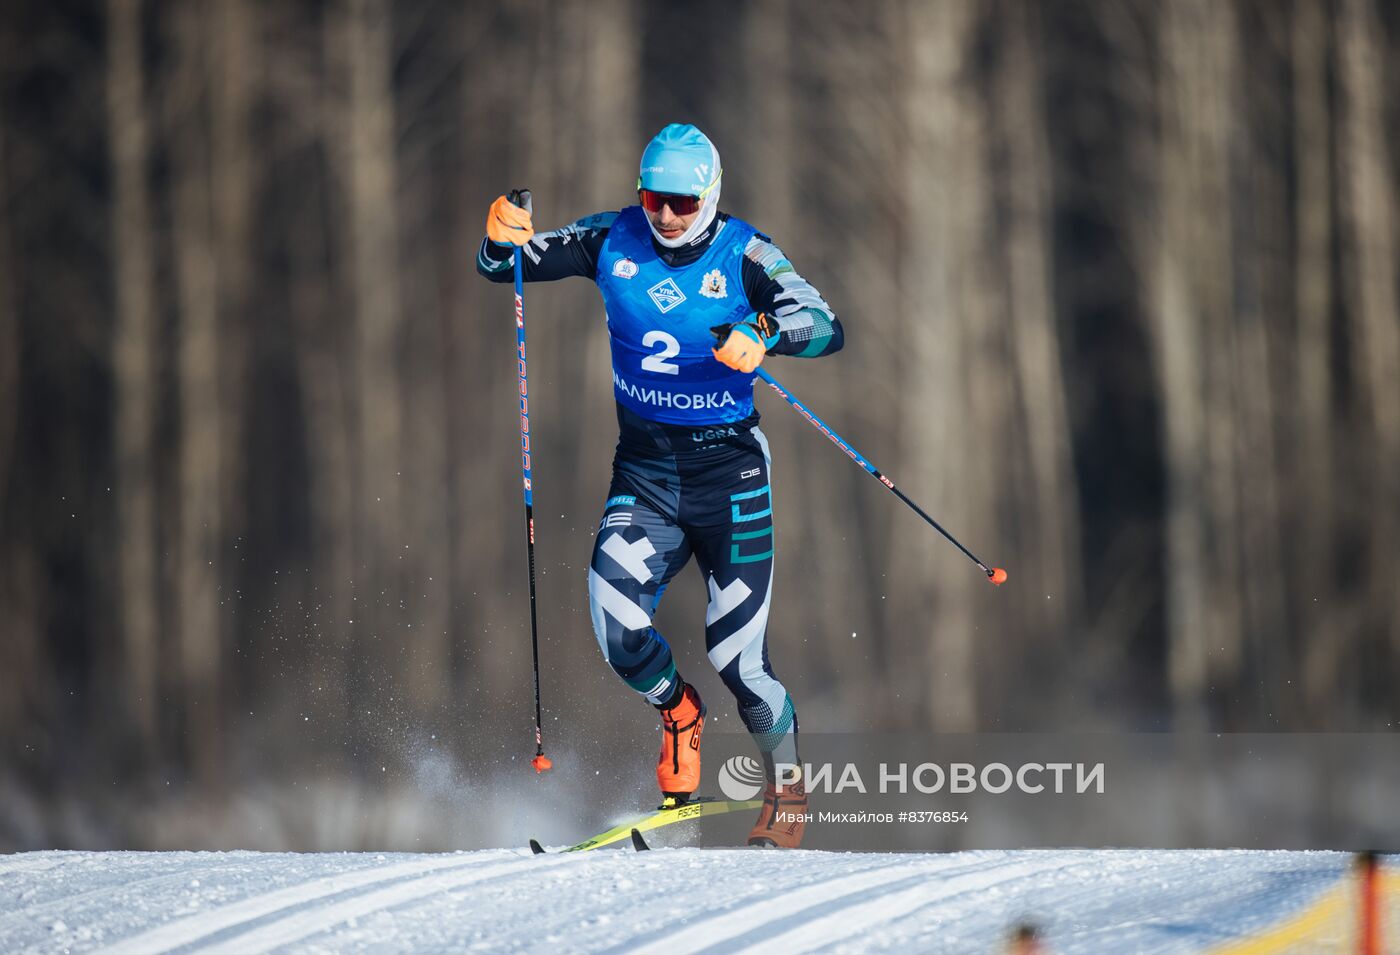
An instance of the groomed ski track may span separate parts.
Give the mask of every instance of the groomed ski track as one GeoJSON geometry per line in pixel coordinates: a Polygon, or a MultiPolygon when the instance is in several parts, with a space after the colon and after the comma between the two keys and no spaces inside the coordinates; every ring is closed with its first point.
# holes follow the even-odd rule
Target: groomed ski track
{"type": "Polygon", "coordinates": [[[0,856],[0,952],[423,952],[829,952],[908,951],[960,953],[1001,951],[1009,929],[1023,920],[1037,925],[1054,953],[1197,953],[1266,927],[1304,908],[1342,877],[1350,859],[1344,853],[1104,850],[979,851],[942,854],[877,854],[795,851],[666,849],[637,854],[629,848],[533,857],[528,848],[439,854],[344,854],[45,852],[0,856]]]}

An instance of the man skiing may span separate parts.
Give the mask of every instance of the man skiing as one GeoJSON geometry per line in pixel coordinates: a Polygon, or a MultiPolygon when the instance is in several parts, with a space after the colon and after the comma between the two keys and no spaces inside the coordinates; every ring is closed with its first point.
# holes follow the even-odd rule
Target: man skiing
{"type": "Polygon", "coordinates": [[[491,205],[477,270],[496,283],[512,280],[514,247],[523,247],[523,277],[528,283],[582,275],[597,282],[606,306],[620,438],[589,573],[591,615],[597,641],[613,670],[660,711],[663,729],[657,776],[665,807],[684,803],[700,783],[700,738],[707,709],[696,690],[678,675],[668,643],[650,622],[669,582],[694,554],[709,591],[705,633],[708,656],[737,701],[739,714],[763,755],[768,782],[749,844],[797,847],[808,805],[803,781],[776,786],[773,763],[797,764],[797,717],[790,697],[769,663],[765,631],[771,602],[774,549],[768,448],[751,395],[755,370],[767,355],[819,357],[838,351],[844,342],[840,324],[820,294],[800,276],[770,239],[745,222],[717,210],[723,166],[712,142],[692,125],[672,124],[660,131],[643,150],[637,187],[640,205],[593,215],[551,232],[534,233],[530,213],[501,196],[491,205]]]}

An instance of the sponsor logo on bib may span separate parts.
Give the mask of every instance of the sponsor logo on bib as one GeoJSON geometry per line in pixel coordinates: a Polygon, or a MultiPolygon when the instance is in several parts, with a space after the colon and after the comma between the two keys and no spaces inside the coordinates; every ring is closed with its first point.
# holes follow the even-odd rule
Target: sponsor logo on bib
{"type": "Polygon", "coordinates": [[[667,278],[648,289],[648,295],[659,310],[663,313],[667,313],[683,302],[686,298],[672,277],[667,278]]]}
{"type": "Polygon", "coordinates": [[[700,291],[701,296],[717,299],[727,298],[727,278],[718,268],[704,275],[700,291]]]}
{"type": "Polygon", "coordinates": [[[614,370],[613,379],[617,392],[625,394],[637,403],[654,407],[684,411],[697,410],[716,410],[738,405],[734,395],[728,390],[694,393],[673,391],[666,387],[650,387],[629,382],[614,370]]]}

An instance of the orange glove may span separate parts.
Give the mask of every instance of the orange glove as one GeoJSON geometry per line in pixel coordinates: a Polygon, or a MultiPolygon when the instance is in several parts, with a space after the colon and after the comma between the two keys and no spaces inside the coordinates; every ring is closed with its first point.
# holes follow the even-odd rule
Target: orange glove
{"type": "Polygon", "coordinates": [[[501,245],[512,245],[519,246],[527,243],[534,234],[530,210],[512,204],[506,195],[501,195],[492,204],[489,211],[486,226],[487,236],[491,241],[501,245]]]}
{"type": "Polygon", "coordinates": [[[721,347],[712,350],[717,360],[735,370],[745,373],[751,373],[761,364],[766,352],[777,340],[777,331],[771,319],[765,313],[756,313],[752,320],[731,326],[726,330],[724,326],[718,326],[711,331],[722,337],[723,343],[721,347]]]}

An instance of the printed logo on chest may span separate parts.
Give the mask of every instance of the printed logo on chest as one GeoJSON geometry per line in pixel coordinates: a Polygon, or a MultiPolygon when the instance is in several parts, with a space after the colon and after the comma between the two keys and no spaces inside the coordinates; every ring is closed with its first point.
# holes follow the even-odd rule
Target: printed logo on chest
{"type": "Polygon", "coordinates": [[[648,289],[648,295],[661,313],[667,313],[687,299],[672,277],[667,278],[648,289]]]}
{"type": "Polygon", "coordinates": [[[727,298],[727,277],[718,269],[714,269],[704,276],[700,290],[701,296],[717,299],[727,298]]]}

